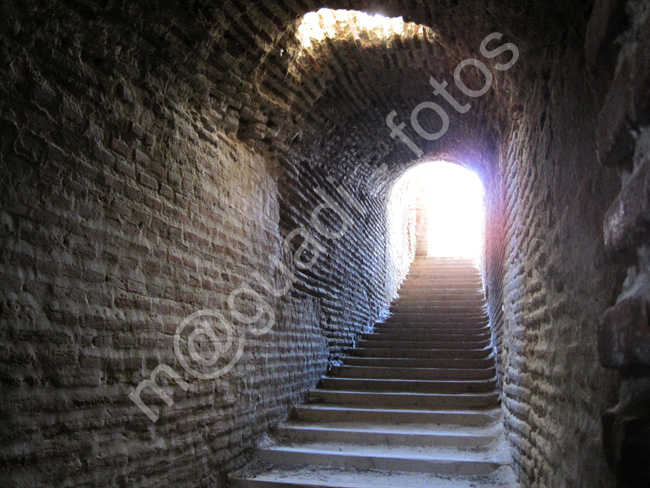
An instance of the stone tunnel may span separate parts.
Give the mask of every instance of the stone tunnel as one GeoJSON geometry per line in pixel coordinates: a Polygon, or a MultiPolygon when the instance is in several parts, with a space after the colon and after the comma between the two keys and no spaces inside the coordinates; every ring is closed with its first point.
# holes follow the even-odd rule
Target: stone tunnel
{"type": "Polygon", "coordinates": [[[428,161],[447,161],[475,171],[485,187],[485,238],[480,262],[505,439],[519,487],[650,487],[650,3],[646,0],[404,0],[290,0],[264,1],[240,0],[4,0],[0,7],[0,185],[0,339],[0,485],[15,487],[141,486],[226,487],[231,474],[249,463],[256,447],[374,324],[383,320],[417,253],[419,214],[416,193],[397,183],[408,170],[428,161]]]}

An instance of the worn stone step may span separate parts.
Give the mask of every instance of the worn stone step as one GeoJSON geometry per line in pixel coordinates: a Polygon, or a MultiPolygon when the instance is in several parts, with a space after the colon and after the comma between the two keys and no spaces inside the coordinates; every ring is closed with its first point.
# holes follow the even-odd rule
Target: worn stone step
{"type": "Polygon", "coordinates": [[[380,340],[362,340],[358,342],[358,348],[364,348],[375,349],[382,348],[415,349],[442,349],[465,350],[485,349],[490,346],[490,340],[473,341],[469,340],[459,341],[397,341],[393,342],[380,340]]]}
{"type": "Polygon", "coordinates": [[[435,326],[454,327],[461,329],[468,329],[486,327],[490,324],[488,320],[469,320],[455,319],[452,317],[443,318],[437,317],[432,317],[428,319],[411,319],[404,317],[394,318],[396,317],[391,317],[384,323],[389,325],[402,326],[410,326],[431,327],[435,326]]]}
{"type": "Polygon", "coordinates": [[[463,297],[468,300],[475,299],[479,299],[483,298],[483,290],[478,288],[473,288],[454,286],[437,287],[423,286],[415,286],[411,287],[403,287],[398,290],[398,296],[401,300],[402,297],[425,299],[440,299],[439,296],[448,295],[459,297],[463,297]]]}
{"type": "Polygon", "coordinates": [[[451,265],[455,267],[470,267],[478,272],[479,268],[479,262],[475,259],[435,257],[418,257],[411,265],[411,270],[416,270],[423,267],[443,267],[451,265]]]}
{"type": "Polygon", "coordinates": [[[446,273],[444,274],[440,274],[433,276],[427,276],[425,275],[410,277],[401,284],[400,288],[410,285],[417,284],[438,286],[455,285],[459,284],[462,285],[471,285],[477,288],[481,288],[482,284],[481,277],[476,275],[468,274],[457,276],[451,273],[446,273]]]}
{"type": "Polygon", "coordinates": [[[248,474],[249,478],[241,477],[233,479],[232,484],[233,488],[289,488],[293,487],[312,488],[393,488],[399,487],[410,488],[519,488],[512,469],[504,466],[487,475],[479,476],[450,476],[422,473],[391,471],[378,469],[366,470],[349,469],[329,466],[308,467],[302,466],[274,466],[260,471],[254,474],[248,474]]]}
{"type": "Polygon", "coordinates": [[[487,315],[483,310],[462,311],[446,310],[442,309],[437,311],[427,312],[411,308],[406,308],[401,310],[392,312],[390,316],[393,320],[401,320],[405,319],[412,320],[425,320],[427,321],[439,319],[450,319],[464,321],[484,321],[488,319],[487,315]]]}
{"type": "Polygon", "coordinates": [[[488,475],[509,461],[504,453],[499,452],[423,447],[402,446],[398,447],[355,445],[351,445],[345,450],[332,443],[306,443],[297,445],[274,445],[258,449],[257,456],[260,460],[277,464],[285,464],[289,462],[295,465],[317,465],[336,466],[363,470],[380,468],[387,470],[454,475],[470,475],[481,476],[488,475]]]}
{"type": "Polygon", "coordinates": [[[372,405],[397,408],[403,406],[433,409],[486,408],[494,407],[498,402],[498,396],[496,392],[484,393],[456,393],[452,394],[432,393],[380,392],[350,391],[315,389],[309,392],[308,401],[334,404],[347,403],[345,404],[372,405]]]}
{"type": "Polygon", "coordinates": [[[442,368],[465,369],[475,369],[492,368],[495,366],[493,358],[487,355],[483,358],[474,359],[450,357],[444,358],[440,357],[432,358],[411,358],[389,357],[375,357],[370,355],[366,356],[349,356],[344,359],[345,366],[368,366],[393,368],[397,367],[412,368],[442,368]]]}
{"type": "Polygon", "coordinates": [[[463,337],[467,337],[489,335],[490,327],[483,325],[476,327],[472,327],[456,325],[437,324],[398,324],[386,323],[375,326],[375,330],[377,334],[408,335],[457,335],[463,337]]]}
{"type": "Polygon", "coordinates": [[[441,341],[445,337],[451,338],[456,337],[461,340],[465,339],[474,340],[489,340],[491,335],[486,327],[477,328],[465,327],[425,325],[426,326],[410,326],[404,325],[388,324],[387,326],[375,328],[376,340],[412,340],[413,337],[419,337],[423,338],[428,337],[435,339],[440,337],[441,341]]]}
{"type": "Polygon", "coordinates": [[[359,422],[339,422],[334,425],[315,423],[288,422],[278,427],[275,431],[273,437],[277,442],[288,443],[309,443],[322,442],[342,444],[354,444],[394,446],[417,446],[467,448],[476,449],[488,447],[498,436],[498,431],[496,427],[470,428],[466,427],[446,430],[425,425],[394,426],[390,424],[384,425],[371,424],[359,422]]]}
{"type": "Polygon", "coordinates": [[[381,334],[393,334],[406,333],[427,334],[431,333],[436,334],[463,334],[490,335],[491,331],[489,324],[474,326],[453,326],[421,324],[399,324],[391,322],[385,322],[374,325],[374,333],[381,334]]]}
{"type": "Polygon", "coordinates": [[[374,423],[384,425],[410,425],[415,424],[444,426],[444,428],[463,427],[481,427],[492,425],[500,419],[501,411],[497,408],[479,410],[463,409],[425,409],[402,406],[391,408],[382,407],[375,405],[341,404],[333,404],[317,403],[315,404],[303,404],[295,407],[291,414],[291,418],[297,421],[312,422],[357,422],[374,423]]]}
{"type": "Polygon", "coordinates": [[[486,304],[483,298],[466,298],[462,297],[437,298],[418,300],[412,300],[408,301],[404,300],[398,300],[392,304],[391,309],[398,308],[408,308],[415,307],[419,308],[424,307],[436,307],[454,309],[458,309],[463,307],[467,307],[473,310],[482,310],[486,304]]]}
{"type": "Polygon", "coordinates": [[[484,319],[488,318],[487,312],[480,307],[474,307],[470,310],[454,310],[449,308],[436,306],[437,307],[427,306],[407,306],[405,305],[398,308],[392,308],[389,312],[388,318],[406,314],[418,315],[422,316],[439,315],[445,316],[450,315],[457,317],[468,317],[484,319]]]}
{"type": "Polygon", "coordinates": [[[392,314],[399,312],[431,313],[440,312],[446,310],[452,310],[486,314],[483,308],[483,302],[476,303],[472,303],[468,301],[461,301],[459,300],[454,303],[443,303],[435,300],[433,301],[412,302],[410,303],[402,302],[394,304],[389,311],[392,314]]]}
{"type": "Polygon", "coordinates": [[[474,315],[485,314],[482,302],[473,303],[469,301],[457,301],[453,304],[448,301],[439,301],[434,300],[420,303],[397,303],[389,310],[393,314],[400,312],[421,313],[457,313],[462,312],[474,315]]]}
{"type": "Polygon", "coordinates": [[[492,338],[489,332],[483,331],[478,332],[448,331],[443,331],[439,332],[432,328],[427,334],[421,330],[414,332],[406,330],[397,330],[388,328],[383,330],[377,330],[373,333],[366,334],[362,334],[361,339],[364,340],[381,341],[393,343],[407,341],[414,342],[429,341],[450,342],[466,341],[475,342],[488,341],[492,338]]]}
{"type": "Polygon", "coordinates": [[[406,280],[399,288],[399,292],[403,293],[409,290],[420,288],[424,290],[437,290],[452,289],[475,290],[482,290],[483,285],[479,278],[453,278],[441,277],[439,278],[434,278],[415,280],[406,280]]]}
{"type": "Polygon", "coordinates": [[[433,393],[451,394],[460,393],[483,393],[493,391],[496,386],[495,379],[479,380],[461,380],[453,381],[449,380],[407,379],[383,379],[361,378],[322,377],[317,387],[327,390],[336,390],[366,392],[433,393]]]}
{"type": "Polygon", "coordinates": [[[394,314],[388,317],[385,321],[380,324],[403,326],[420,327],[430,327],[436,324],[443,326],[454,326],[466,328],[484,328],[488,327],[489,323],[488,317],[475,317],[469,318],[461,316],[455,316],[451,315],[443,316],[440,314],[422,314],[413,313],[409,314],[394,314]]]}
{"type": "Polygon", "coordinates": [[[397,294],[399,299],[413,298],[426,299],[435,299],[447,295],[455,298],[459,297],[463,297],[469,300],[484,298],[483,289],[479,287],[474,287],[470,288],[464,287],[437,287],[433,288],[428,286],[426,287],[416,287],[410,290],[403,288],[399,289],[397,294]]]}
{"type": "Polygon", "coordinates": [[[363,348],[359,347],[348,351],[351,356],[371,357],[400,358],[416,359],[416,358],[439,359],[450,359],[454,358],[463,359],[482,359],[490,356],[492,352],[490,348],[473,350],[435,348],[425,349],[416,349],[408,348],[404,349],[392,348],[363,348]]]}
{"type": "Polygon", "coordinates": [[[345,365],[332,367],[330,374],[335,377],[350,378],[391,379],[418,379],[441,380],[459,381],[476,380],[486,380],[494,378],[495,374],[495,368],[491,367],[480,369],[475,369],[429,368],[407,367],[392,367],[358,366],[345,365]]]}
{"type": "Polygon", "coordinates": [[[431,292],[433,291],[426,292],[422,291],[417,293],[413,292],[406,294],[399,294],[397,300],[393,306],[400,304],[426,303],[443,301],[454,302],[460,302],[464,301],[469,302],[475,302],[479,305],[484,305],[484,298],[481,292],[472,293],[444,292],[431,292]]]}

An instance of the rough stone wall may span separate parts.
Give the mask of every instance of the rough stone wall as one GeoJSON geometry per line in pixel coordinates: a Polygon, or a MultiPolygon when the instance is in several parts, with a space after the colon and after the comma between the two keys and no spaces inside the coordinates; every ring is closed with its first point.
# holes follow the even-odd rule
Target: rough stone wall
{"type": "Polygon", "coordinates": [[[540,65],[539,78],[531,77],[527,92],[527,102],[504,138],[498,173],[488,184],[489,195],[488,276],[487,284],[508,438],[514,449],[515,462],[524,487],[612,487],[613,479],[605,463],[601,439],[600,413],[612,399],[617,383],[616,375],[608,372],[599,364],[595,339],[599,317],[612,301],[617,281],[615,268],[606,260],[601,232],[603,216],[618,187],[614,173],[599,166],[596,156],[595,105],[590,94],[583,89],[586,83],[579,54],[573,47],[558,46],[549,48],[546,66],[540,65]]]}
{"type": "MultiPolygon", "coordinates": [[[[137,8],[103,11],[96,3],[52,2],[37,9],[29,3],[3,3],[0,82],[3,94],[0,104],[2,282],[0,300],[0,468],[4,486],[219,486],[220,476],[241,465],[259,437],[282,418],[326,369],[328,356],[338,353],[378,317],[398,286],[390,280],[403,272],[404,264],[395,272],[387,265],[385,192],[362,197],[367,214],[344,237],[328,244],[328,252],[311,271],[301,273],[290,258],[296,248],[282,249],[283,238],[298,225],[309,225],[310,210],[324,200],[314,192],[317,184],[353,212],[321,170],[305,171],[298,160],[282,160],[235,139],[219,115],[219,77],[205,78],[192,73],[200,59],[179,27],[150,18],[145,26],[137,21],[137,8]],[[183,369],[174,350],[174,333],[186,317],[199,310],[221,311],[245,344],[234,369],[214,380],[200,380],[183,369]],[[268,334],[256,335],[230,315],[229,295],[258,272],[279,289],[287,280],[268,257],[279,257],[299,278],[291,291],[280,299],[261,292],[275,313],[276,323],[268,334]],[[151,389],[141,395],[158,419],[154,425],[127,396],[160,365],[169,366],[180,378],[161,373],[157,379],[174,403],[170,407],[151,389]],[[292,171],[300,175],[288,185],[292,171]]],[[[254,315],[255,300],[237,302],[246,315],[254,315]]]]}
{"type": "Polygon", "coordinates": [[[617,169],[621,176],[622,188],[609,208],[604,223],[605,246],[610,257],[621,269],[627,267],[627,276],[614,305],[601,316],[599,331],[599,347],[600,359],[604,367],[622,372],[623,380],[618,401],[612,400],[603,416],[604,444],[608,460],[617,478],[617,487],[624,488],[646,486],[650,477],[650,331],[648,315],[648,298],[650,294],[650,271],[649,250],[650,222],[648,215],[650,196],[650,7],[647,1],[597,1],[587,34],[586,53],[594,91],[600,98],[598,124],[598,154],[602,164],[617,169]]]}

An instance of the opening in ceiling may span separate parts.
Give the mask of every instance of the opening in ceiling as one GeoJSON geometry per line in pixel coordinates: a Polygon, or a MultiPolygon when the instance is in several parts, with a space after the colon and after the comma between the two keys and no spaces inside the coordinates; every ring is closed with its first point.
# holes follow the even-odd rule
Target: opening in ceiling
{"type": "Polygon", "coordinates": [[[432,36],[432,31],[421,25],[405,22],[402,17],[386,17],[379,14],[371,15],[360,11],[323,9],[305,14],[298,25],[297,32],[297,37],[303,49],[308,50],[312,48],[314,44],[322,42],[325,38],[349,38],[360,39],[365,36],[368,40],[385,40],[395,36],[413,35],[421,31],[426,31],[432,36]]]}

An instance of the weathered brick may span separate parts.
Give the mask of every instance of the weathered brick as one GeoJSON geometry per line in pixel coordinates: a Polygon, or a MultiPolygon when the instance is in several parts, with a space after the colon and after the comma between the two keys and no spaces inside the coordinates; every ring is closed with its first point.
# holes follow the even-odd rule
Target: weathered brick
{"type": "Polygon", "coordinates": [[[131,150],[126,143],[119,139],[115,137],[111,139],[111,148],[119,154],[127,159],[131,159],[131,150]]]}
{"type": "Polygon", "coordinates": [[[135,157],[135,161],[137,164],[145,166],[145,167],[149,166],[149,165],[151,161],[148,155],[137,149],[134,150],[135,157]]]}
{"type": "Polygon", "coordinates": [[[140,172],[138,176],[138,181],[147,187],[157,191],[158,189],[158,181],[153,177],[143,172],[140,172]]]}

